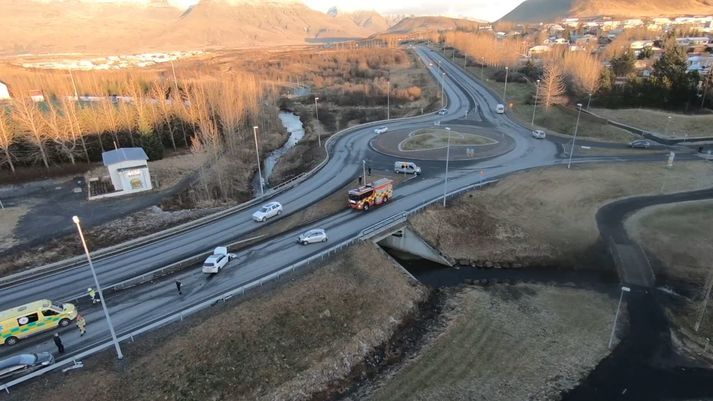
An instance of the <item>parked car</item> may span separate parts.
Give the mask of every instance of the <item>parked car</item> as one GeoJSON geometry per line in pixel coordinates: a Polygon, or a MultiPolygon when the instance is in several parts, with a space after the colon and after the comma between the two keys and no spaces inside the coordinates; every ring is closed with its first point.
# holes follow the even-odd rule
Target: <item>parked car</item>
{"type": "Polygon", "coordinates": [[[211,274],[215,274],[221,271],[223,267],[225,267],[230,260],[234,259],[236,255],[228,252],[227,247],[216,247],[212,255],[209,256],[204,262],[202,269],[203,273],[211,274]]]}
{"type": "Polygon", "coordinates": [[[408,174],[412,174],[419,175],[421,172],[421,168],[416,165],[415,163],[411,162],[402,161],[398,161],[394,163],[394,172],[397,174],[401,173],[408,174]]]}
{"type": "Polygon", "coordinates": [[[636,141],[632,141],[629,145],[629,147],[634,148],[640,148],[647,149],[651,146],[651,142],[647,140],[634,140],[636,141]]]}
{"type": "Polygon", "coordinates": [[[538,139],[545,139],[546,137],[546,133],[542,130],[533,130],[532,133],[532,137],[538,139]]]}
{"type": "Polygon", "coordinates": [[[311,229],[302,234],[298,238],[298,242],[304,245],[321,242],[326,242],[328,239],[325,229],[311,229]]]}
{"type": "Polygon", "coordinates": [[[283,209],[281,204],[278,202],[271,202],[264,205],[257,211],[252,215],[253,220],[258,222],[262,222],[271,217],[281,214],[283,209]]]}
{"type": "Polygon", "coordinates": [[[377,134],[381,134],[384,133],[388,131],[388,127],[384,126],[382,126],[375,129],[374,128],[374,132],[377,134]]]}
{"type": "Polygon", "coordinates": [[[448,110],[447,108],[443,108],[438,111],[438,115],[443,115],[447,114],[448,110]]]}
{"type": "Polygon", "coordinates": [[[505,111],[505,106],[502,104],[497,104],[496,107],[496,113],[501,114],[503,114],[505,111]]]}
{"type": "Polygon", "coordinates": [[[2,379],[17,375],[25,374],[42,367],[50,365],[55,362],[53,355],[48,352],[42,352],[38,353],[33,353],[21,354],[10,357],[0,361],[0,379],[2,379]]]}

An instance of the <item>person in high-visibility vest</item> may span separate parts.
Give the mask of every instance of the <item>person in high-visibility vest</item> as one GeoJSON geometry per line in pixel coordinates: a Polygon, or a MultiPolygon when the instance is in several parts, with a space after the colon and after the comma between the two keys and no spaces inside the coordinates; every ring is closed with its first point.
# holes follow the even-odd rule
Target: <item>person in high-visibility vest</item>
{"type": "Polygon", "coordinates": [[[78,314],[76,318],[76,324],[80,332],[80,336],[83,336],[86,332],[86,321],[84,317],[82,315],[78,314]]]}
{"type": "Polygon", "coordinates": [[[99,300],[96,296],[96,292],[93,288],[89,287],[87,291],[89,296],[91,299],[93,304],[101,301],[99,300]]]}

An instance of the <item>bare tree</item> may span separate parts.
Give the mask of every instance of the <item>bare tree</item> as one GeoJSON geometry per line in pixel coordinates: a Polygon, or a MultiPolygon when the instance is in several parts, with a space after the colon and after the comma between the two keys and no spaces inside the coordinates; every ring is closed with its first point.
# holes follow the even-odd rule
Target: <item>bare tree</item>
{"type": "Polygon", "coordinates": [[[11,125],[11,120],[5,111],[0,109],[0,148],[2,148],[5,155],[5,161],[9,166],[12,172],[15,173],[15,169],[13,161],[13,157],[10,150],[10,146],[14,143],[15,139],[16,132],[11,125]]]}
{"type": "Polygon", "coordinates": [[[544,66],[543,76],[541,80],[542,93],[542,97],[546,112],[550,112],[550,106],[560,101],[562,96],[565,92],[565,86],[563,78],[562,69],[560,65],[556,63],[549,63],[544,66]]]}
{"type": "Polygon", "coordinates": [[[38,105],[28,96],[21,95],[12,100],[13,110],[13,116],[16,121],[18,126],[27,134],[27,138],[30,143],[36,147],[40,158],[46,169],[49,169],[49,161],[46,149],[46,139],[45,128],[43,122],[42,113],[39,109],[38,105]]]}
{"type": "Polygon", "coordinates": [[[168,129],[171,142],[174,152],[177,148],[175,138],[175,129],[173,125],[173,119],[174,117],[172,103],[167,98],[168,88],[163,86],[160,82],[154,82],[152,89],[152,95],[156,100],[158,107],[159,114],[168,129]]]}
{"type": "Polygon", "coordinates": [[[71,164],[75,164],[75,159],[74,155],[77,145],[76,136],[73,135],[73,131],[67,126],[67,119],[62,115],[62,111],[56,106],[54,102],[50,100],[47,103],[48,112],[43,113],[44,125],[46,128],[47,135],[57,146],[61,153],[69,159],[71,164]]]}

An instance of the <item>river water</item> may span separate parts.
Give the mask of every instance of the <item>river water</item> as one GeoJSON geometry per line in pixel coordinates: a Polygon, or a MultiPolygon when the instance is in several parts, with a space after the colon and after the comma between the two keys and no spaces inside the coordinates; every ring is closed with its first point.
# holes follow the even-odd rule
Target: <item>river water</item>
{"type": "MultiPolygon", "coordinates": [[[[286,154],[291,149],[303,138],[305,134],[302,123],[299,117],[291,112],[281,111],[278,115],[283,125],[289,133],[288,140],[279,148],[269,153],[262,163],[262,175],[264,178],[264,188],[267,189],[270,185],[270,180],[273,170],[280,158],[286,154]]],[[[253,182],[253,187],[256,194],[260,195],[260,190],[259,177],[256,176],[253,182]]]]}

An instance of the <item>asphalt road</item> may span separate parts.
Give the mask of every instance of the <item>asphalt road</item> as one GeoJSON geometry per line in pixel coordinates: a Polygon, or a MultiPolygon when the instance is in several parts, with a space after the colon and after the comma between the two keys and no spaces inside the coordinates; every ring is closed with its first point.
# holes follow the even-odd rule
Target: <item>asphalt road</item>
{"type": "MultiPolygon", "coordinates": [[[[330,217],[315,225],[327,229],[330,243],[304,246],[295,243],[297,232],[286,233],[242,251],[226,270],[211,278],[200,273],[200,266],[190,268],[171,278],[113,294],[107,301],[117,332],[124,333],[170,315],[293,264],[338,242],[352,238],[365,228],[443,195],[444,162],[423,163],[424,174],[396,188],[393,199],[388,204],[365,213],[347,210],[330,217]],[[184,294],[178,297],[173,282],[176,277],[184,283],[184,294]]],[[[507,115],[494,113],[497,97],[443,57],[424,48],[416,48],[417,52],[435,76],[439,76],[438,60],[445,72],[445,89],[449,100],[447,116],[428,115],[385,123],[390,130],[421,128],[442,120],[442,126],[457,119],[461,124],[467,110],[470,115],[477,108],[477,123],[509,137],[514,143],[513,151],[482,162],[451,162],[448,174],[448,191],[525,169],[564,163],[558,156],[558,146],[552,142],[532,139],[529,130],[510,120],[507,115]],[[478,173],[485,170],[485,178],[478,173]]],[[[100,281],[106,286],[211,249],[234,240],[246,237],[263,223],[253,222],[250,217],[254,210],[245,210],[216,222],[111,256],[95,260],[95,265],[100,281]]],[[[278,195],[273,199],[282,203],[285,211],[281,217],[309,206],[354,180],[360,171],[362,159],[374,166],[393,165],[394,158],[372,151],[368,144],[376,135],[373,131],[374,124],[352,128],[332,144],[330,160],[322,169],[296,187],[278,195]]],[[[16,284],[0,288],[0,310],[38,299],[67,300],[85,293],[87,287],[94,286],[87,265],[38,277],[16,284]]],[[[93,343],[108,341],[109,335],[99,307],[80,302],[79,308],[88,321],[88,334],[81,338],[73,327],[61,331],[68,351],[67,357],[93,343]]],[[[14,347],[0,347],[0,357],[20,352],[54,351],[49,333],[22,341],[14,347]]],[[[576,163],[623,161],[625,157],[575,158],[576,163]]]]}

